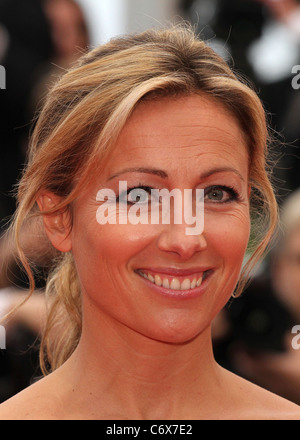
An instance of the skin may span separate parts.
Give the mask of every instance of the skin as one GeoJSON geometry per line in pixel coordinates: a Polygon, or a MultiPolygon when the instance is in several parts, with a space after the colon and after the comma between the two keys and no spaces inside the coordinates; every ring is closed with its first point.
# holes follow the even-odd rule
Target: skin
{"type": "MultiPolygon", "coordinates": [[[[207,97],[195,95],[176,99],[170,98],[139,104],[124,128],[104,172],[96,178],[74,203],[72,228],[69,235],[67,212],[44,218],[47,233],[54,246],[60,250],[73,252],[82,287],[83,311],[83,331],[79,345],[68,361],[56,371],[2,405],[0,411],[0,418],[147,419],[219,419],[300,418],[298,407],[226,371],[215,362],[212,351],[211,322],[228,300],[237,282],[250,231],[249,209],[248,158],[244,137],[235,119],[219,104],[207,97]],[[185,235],[186,224],[153,225],[149,224],[99,224],[96,219],[97,208],[96,195],[100,188],[110,188],[117,192],[118,180],[128,180],[128,186],[148,185],[155,188],[182,189],[209,188],[213,185],[227,185],[235,188],[239,199],[217,204],[211,193],[207,192],[205,203],[205,226],[202,235],[185,235]],[[134,271],[140,267],[162,267],[184,268],[209,266],[213,270],[201,294],[184,300],[159,294],[150,283],[134,271]],[[129,167],[151,167],[165,172],[168,178],[159,173],[122,172],[129,167]],[[215,172],[224,167],[231,170],[215,172]]],[[[40,207],[47,207],[58,201],[52,194],[43,194],[39,200],[40,207]]],[[[227,200],[230,196],[224,191],[222,200],[227,200]]]]}

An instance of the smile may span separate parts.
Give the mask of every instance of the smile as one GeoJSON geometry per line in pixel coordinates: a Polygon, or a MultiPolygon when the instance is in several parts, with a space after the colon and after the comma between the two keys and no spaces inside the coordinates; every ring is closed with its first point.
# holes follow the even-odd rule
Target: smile
{"type": "Polygon", "coordinates": [[[174,276],[171,274],[157,273],[144,269],[142,270],[140,269],[135,272],[157,286],[177,291],[184,291],[194,289],[201,286],[202,283],[206,278],[210,271],[209,269],[205,271],[187,275],[180,275],[174,276]]]}

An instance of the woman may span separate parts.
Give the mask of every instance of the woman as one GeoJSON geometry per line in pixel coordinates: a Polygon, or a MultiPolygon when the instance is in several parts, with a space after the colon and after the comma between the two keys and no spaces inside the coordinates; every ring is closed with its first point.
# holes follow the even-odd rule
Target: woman
{"type": "MultiPolygon", "coordinates": [[[[210,329],[212,320],[232,295],[241,293],[248,272],[265,249],[277,223],[276,203],[266,170],[267,136],[264,111],[255,93],[236,78],[226,64],[188,29],[179,27],[115,39],[87,55],[55,85],[49,95],[33,134],[28,166],[20,183],[14,230],[17,237],[31,216],[43,218],[46,234],[58,253],[47,287],[50,304],[49,315],[42,342],[41,358],[44,371],[52,373],[1,405],[0,418],[41,419],[216,419],[299,418],[299,407],[243,380],[219,367],[213,358],[210,329]],[[170,221],[152,221],[163,208],[155,190],[167,190],[169,196],[174,189],[192,192],[192,206],[182,205],[184,213],[204,203],[204,227],[195,234],[186,232],[190,224],[185,215],[180,223],[171,209],[170,221]],[[241,271],[250,232],[250,210],[262,231],[252,257],[241,271]]],[[[29,263],[20,249],[20,258],[32,281],[29,263]]],[[[170,209],[175,205],[175,198],[170,197],[170,209]]]]}

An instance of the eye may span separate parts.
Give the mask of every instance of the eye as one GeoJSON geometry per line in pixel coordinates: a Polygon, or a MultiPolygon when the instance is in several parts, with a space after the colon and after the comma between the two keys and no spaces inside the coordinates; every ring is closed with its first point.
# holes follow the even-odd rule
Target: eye
{"type": "Polygon", "coordinates": [[[233,201],[238,199],[238,195],[236,191],[231,187],[219,185],[218,185],[207,188],[204,192],[205,200],[214,203],[225,203],[233,201]]]}
{"type": "Polygon", "coordinates": [[[138,186],[136,187],[128,188],[127,191],[121,194],[117,197],[117,202],[124,203],[131,205],[138,203],[141,204],[145,204],[149,202],[149,197],[151,192],[151,188],[146,186],[138,186]]]}

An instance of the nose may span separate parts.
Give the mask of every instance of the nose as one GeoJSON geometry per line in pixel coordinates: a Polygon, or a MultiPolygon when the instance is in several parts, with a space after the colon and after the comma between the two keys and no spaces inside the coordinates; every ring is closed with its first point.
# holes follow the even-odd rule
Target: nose
{"type": "Polygon", "coordinates": [[[181,259],[186,260],[190,259],[196,252],[202,251],[207,248],[207,242],[204,234],[204,230],[201,234],[195,235],[187,235],[186,230],[186,225],[182,224],[171,224],[166,227],[161,233],[158,238],[158,246],[160,250],[167,252],[171,252],[177,254],[181,259]]]}

